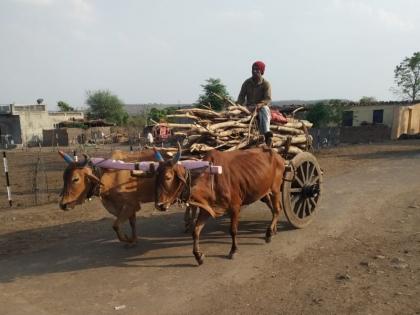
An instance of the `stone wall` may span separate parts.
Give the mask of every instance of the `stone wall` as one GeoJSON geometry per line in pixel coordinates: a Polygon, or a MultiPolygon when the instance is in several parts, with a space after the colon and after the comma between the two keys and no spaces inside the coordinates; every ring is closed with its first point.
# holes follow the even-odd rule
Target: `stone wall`
{"type": "Polygon", "coordinates": [[[19,115],[21,127],[22,139],[23,144],[31,145],[35,145],[42,141],[43,137],[43,129],[52,128],[47,111],[28,110],[26,109],[22,111],[14,111],[19,115]]]}
{"type": "Polygon", "coordinates": [[[341,127],[340,132],[340,143],[360,143],[379,142],[389,140],[391,139],[391,127],[384,125],[377,124],[379,125],[371,125],[352,127],[341,127]]]}
{"type": "Polygon", "coordinates": [[[68,146],[69,142],[67,131],[65,128],[61,128],[63,129],[47,129],[49,130],[44,129],[43,131],[42,146],[68,146]]]}
{"type": "Polygon", "coordinates": [[[54,126],[63,121],[74,120],[79,120],[84,119],[84,113],[82,112],[48,112],[48,115],[50,119],[51,127],[56,127],[54,126]]]}

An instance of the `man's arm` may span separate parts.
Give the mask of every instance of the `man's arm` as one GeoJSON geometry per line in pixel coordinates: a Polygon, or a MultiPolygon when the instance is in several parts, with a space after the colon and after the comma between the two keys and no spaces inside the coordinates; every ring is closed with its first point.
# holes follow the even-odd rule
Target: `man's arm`
{"type": "Polygon", "coordinates": [[[257,109],[259,109],[264,106],[270,106],[271,102],[271,86],[269,82],[267,80],[266,83],[264,86],[264,91],[263,98],[257,105],[257,109]]]}

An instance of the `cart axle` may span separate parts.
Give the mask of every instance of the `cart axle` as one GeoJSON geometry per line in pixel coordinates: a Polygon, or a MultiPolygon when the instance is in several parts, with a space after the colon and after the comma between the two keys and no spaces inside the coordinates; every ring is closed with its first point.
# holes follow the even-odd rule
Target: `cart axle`
{"type": "Polygon", "coordinates": [[[319,185],[315,184],[316,185],[305,185],[302,189],[302,196],[305,198],[310,198],[314,197],[320,193],[320,190],[319,185]]]}

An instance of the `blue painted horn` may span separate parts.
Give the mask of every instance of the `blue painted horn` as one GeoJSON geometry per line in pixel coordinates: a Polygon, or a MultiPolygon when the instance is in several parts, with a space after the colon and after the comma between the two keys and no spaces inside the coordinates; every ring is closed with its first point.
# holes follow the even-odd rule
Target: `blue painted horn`
{"type": "Polygon", "coordinates": [[[153,147],[155,159],[160,162],[164,162],[164,160],[161,154],[156,148],[157,147],[153,147]]]}
{"type": "Polygon", "coordinates": [[[69,164],[74,163],[74,161],[72,157],[64,152],[60,150],[58,152],[60,156],[62,156],[66,163],[69,164]]]}

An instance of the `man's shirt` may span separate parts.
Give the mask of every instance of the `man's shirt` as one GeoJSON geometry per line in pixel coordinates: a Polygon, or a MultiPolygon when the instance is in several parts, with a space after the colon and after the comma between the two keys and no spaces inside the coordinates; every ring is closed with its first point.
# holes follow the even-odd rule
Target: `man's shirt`
{"type": "Polygon", "coordinates": [[[240,92],[237,102],[242,105],[254,105],[262,102],[266,105],[270,105],[271,101],[271,86],[269,82],[263,78],[260,82],[255,82],[252,77],[244,81],[240,92]]]}

